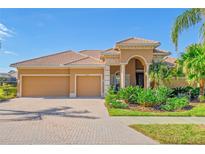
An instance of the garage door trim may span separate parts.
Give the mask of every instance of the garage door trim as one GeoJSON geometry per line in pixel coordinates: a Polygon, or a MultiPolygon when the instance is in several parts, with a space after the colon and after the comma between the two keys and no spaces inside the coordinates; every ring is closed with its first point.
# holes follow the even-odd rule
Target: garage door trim
{"type": "Polygon", "coordinates": [[[102,74],[75,74],[75,94],[74,94],[76,98],[77,94],[77,77],[80,76],[94,76],[99,77],[100,75],[101,85],[101,90],[100,88],[101,93],[101,97],[103,97],[103,83],[102,74]]]}
{"type": "Polygon", "coordinates": [[[23,79],[22,81],[23,77],[28,76],[41,76],[39,77],[43,76],[41,77],[48,76],[54,77],[65,76],[70,76],[70,74],[20,74],[20,82],[19,80],[20,84],[20,93],[19,91],[20,95],[18,96],[22,97],[22,83],[23,79]]]}

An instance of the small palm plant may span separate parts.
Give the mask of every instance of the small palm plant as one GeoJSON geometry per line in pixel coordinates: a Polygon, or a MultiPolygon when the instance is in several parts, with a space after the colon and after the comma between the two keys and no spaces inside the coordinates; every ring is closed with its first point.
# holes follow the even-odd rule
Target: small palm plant
{"type": "Polygon", "coordinates": [[[168,66],[166,63],[159,61],[160,62],[155,62],[153,61],[149,68],[149,76],[151,80],[151,81],[153,84],[153,88],[155,88],[159,86],[164,84],[165,81],[169,81],[171,77],[171,68],[169,67],[168,66]]]}
{"type": "Polygon", "coordinates": [[[184,74],[188,81],[188,82],[193,83],[198,83],[200,88],[200,96],[204,96],[205,80],[205,45],[201,44],[192,44],[186,48],[186,52],[182,54],[181,59],[180,57],[178,65],[182,65],[183,71],[184,74]]]}

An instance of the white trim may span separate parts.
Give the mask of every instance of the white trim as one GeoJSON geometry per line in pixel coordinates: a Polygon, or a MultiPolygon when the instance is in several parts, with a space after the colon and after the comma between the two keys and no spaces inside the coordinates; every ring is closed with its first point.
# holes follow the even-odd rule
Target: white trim
{"type": "Polygon", "coordinates": [[[77,77],[80,76],[100,76],[101,82],[101,96],[102,98],[104,94],[103,93],[103,79],[102,74],[75,74],[75,84],[73,96],[76,97],[77,95],[77,77]]]}
{"type": "Polygon", "coordinates": [[[144,73],[145,71],[141,69],[137,69],[136,72],[144,73]]]}
{"type": "Polygon", "coordinates": [[[70,76],[70,74],[20,74],[20,85],[18,86],[20,86],[19,90],[19,94],[21,94],[18,96],[22,97],[22,80],[24,76],[55,76],[53,77],[60,76],[70,76]]]}

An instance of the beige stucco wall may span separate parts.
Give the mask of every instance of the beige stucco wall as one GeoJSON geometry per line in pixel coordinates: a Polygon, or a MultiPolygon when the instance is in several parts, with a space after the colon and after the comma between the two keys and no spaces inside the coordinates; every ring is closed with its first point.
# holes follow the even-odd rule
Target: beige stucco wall
{"type": "MultiPolygon", "coordinates": [[[[135,57],[140,56],[143,57],[146,61],[146,63],[151,63],[153,58],[153,49],[122,49],[120,50],[121,52],[120,59],[121,63],[127,63],[130,58],[130,57],[137,56],[135,57]]],[[[137,58],[141,59],[139,57],[137,58]]]]}

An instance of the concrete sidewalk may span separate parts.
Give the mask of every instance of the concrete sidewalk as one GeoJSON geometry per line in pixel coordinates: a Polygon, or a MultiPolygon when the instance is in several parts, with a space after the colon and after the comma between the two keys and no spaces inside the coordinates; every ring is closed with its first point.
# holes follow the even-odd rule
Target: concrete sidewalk
{"type": "Polygon", "coordinates": [[[205,124],[205,117],[164,117],[142,116],[129,116],[127,117],[113,116],[112,119],[121,122],[123,124],[129,125],[134,124],[205,124]]]}

